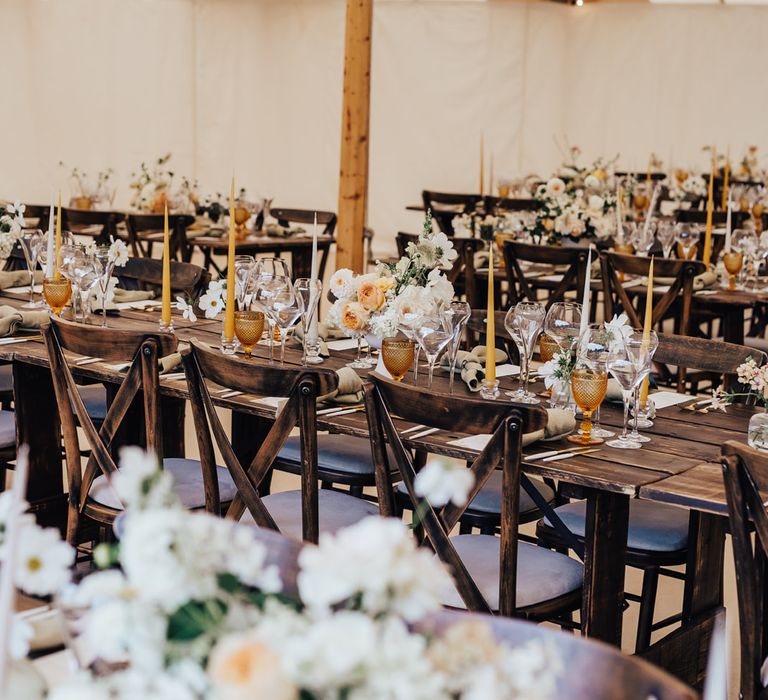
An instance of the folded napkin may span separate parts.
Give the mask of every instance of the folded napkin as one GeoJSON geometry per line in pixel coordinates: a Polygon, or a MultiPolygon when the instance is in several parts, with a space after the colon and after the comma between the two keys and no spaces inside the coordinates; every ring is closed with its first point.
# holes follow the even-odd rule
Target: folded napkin
{"type": "Polygon", "coordinates": [[[48,322],[49,318],[47,311],[27,311],[21,310],[8,306],[0,306],[0,337],[5,337],[14,335],[17,331],[22,330],[22,331],[40,329],[41,325],[48,322]]]}
{"type": "Polygon", "coordinates": [[[576,422],[574,414],[570,411],[565,409],[547,408],[548,417],[548,421],[545,429],[540,430],[524,434],[522,438],[522,445],[526,446],[543,439],[552,439],[570,434],[576,428],[576,422]]]}
{"type": "MultiPolygon", "coordinates": [[[[705,272],[695,276],[693,282],[693,287],[694,291],[702,290],[714,286],[718,283],[718,273],[714,270],[706,270],[705,272]]],[[[669,277],[659,277],[654,279],[654,284],[659,286],[670,285],[674,282],[675,278],[669,277]]]]}
{"type": "MultiPolygon", "coordinates": [[[[0,271],[0,290],[4,290],[16,287],[29,285],[29,272],[26,270],[19,270],[15,271],[0,271]]],[[[43,271],[39,270],[34,273],[34,278],[35,284],[43,283],[44,275],[43,271]]]]}
{"type": "MultiPolygon", "coordinates": [[[[486,358],[486,345],[479,345],[468,352],[473,356],[474,360],[483,366],[485,366],[486,358]]],[[[508,359],[507,354],[502,350],[496,347],[495,352],[496,365],[505,363],[508,359]]]]}
{"type": "MultiPolygon", "coordinates": [[[[347,338],[348,336],[340,330],[335,328],[329,327],[325,322],[318,322],[319,353],[321,357],[329,357],[330,353],[326,343],[327,340],[334,339],[347,338]]],[[[294,335],[299,341],[303,341],[303,329],[299,323],[294,330],[294,335]]]]}
{"type": "Polygon", "coordinates": [[[181,355],[178,351],[167,356],[160,358],[159,365],[160,373],[165,374],[170,373],[181,365],[181,355]]]}
{"type": "Polygon", "coordinates": [[[355,370],[349,367],[343,367],[336,371],[338,378],[338,385],[336,390],[324,396],[318,397],[318,403],[328,401],[332,401],[338,404],[357,404],[362,401],[364,392],[362,379],[358,375],[355,370]]]}
{"type": "Polygon", "coordinates": [[[128,290],[120,288],[115,288],[113,301],[116,303],[123,303],[148,300],[153,299],[155,295],[153,291],[149,290],[128,290]]]}
{"type": "MultiPolygon", "coordinates": [[[[454,371],[459,374],[471,392],[479,392],[485,376],[483,365],[478,362],[474,355],[471,352],[459,350],[457,354],[457,359],[454,371]]],[[[447,369],[450,367],[450,359],[448,353],[444,353],[440,366],[447,369]]]]}
{"type": "Polygon", "coordinates": [[[298,227],[288,228],[281,226],[278,224],[271,223],[264,226],[264,230],[267,236],[282,238],[293,236],[305,232],[305,229],[298,227]]]}

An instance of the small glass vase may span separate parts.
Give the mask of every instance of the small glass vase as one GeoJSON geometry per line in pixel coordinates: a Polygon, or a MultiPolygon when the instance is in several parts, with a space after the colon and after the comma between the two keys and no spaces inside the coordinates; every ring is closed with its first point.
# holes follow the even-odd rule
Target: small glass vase
{"type": "Polygon", "coordinates": [[[768,452],[768,413],[764,407],[762,410],[756,413],[750,418],[748,426],[748,442],[749,446],[760,451],[768,452]]]}
{"type": "Polygon", "coordinates": [[[571,384],[570,380],[558,379],[554,379],[551,389],[550,407],[569,410],[575,414],[577,409],[572,394],[571,384]]]}

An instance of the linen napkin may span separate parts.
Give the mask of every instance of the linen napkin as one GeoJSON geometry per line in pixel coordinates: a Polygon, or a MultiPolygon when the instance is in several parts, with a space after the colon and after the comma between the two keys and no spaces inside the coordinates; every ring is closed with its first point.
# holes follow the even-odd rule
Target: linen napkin
{"type": "MultiPolygon", "coordinates": [[[[706,270],[706,271],[694,277],[693,284],[694,291],[702,290],[713,286],[718,283],[718,276],[716,270],[706,270]]],[[[669,277],[659,277],[654,279],[654,284],[660,286],[669,286],[674,282],[675,278],[669,277]]]]}
{"type": "MultiPolygon", "coordinates": [[[[14,271],[0,271],[0,290],[4,290],[22,286],[29,285],[29,272],[26,270],[18,270],[14,271]]],[[[43,271],[39,270],[34,273],[35,284],[42,284],[44,277],[43,271]]]]}
{"type": "Polygon", "coordinates": [[[3,305],[0,308],[0,337],[5,337],[14,335],[17,331],[31,330],[40,329],[41,325],[48,322],[49,318],[47,311],[26,311],[3,305]]]}
{"type": "Polygon", "coordinates": [[[298,227],[288,228],[281,226],[278,224],[271,223],[264,226],[264,230],[267,236],[270,237],[285,238],[300,234],[305,232],[305,229],[298,227]]]}
{"type": "Polygon", "coordinates": [[[343,367],[336,371],[338,378],[338,385],[336,390],[317,399],[318,403],[329,401],[340,404],[348,404],[353,405],[362,402],[364,392],[362,379],[358,375],[355,370],[349,367],[343,367]]]}
{"type": "MultiPolygon", "coordinates": [[[[455,372],[460,374],[461,378],[465,383],[471,392],[476,392],[480,391],[482,383],[485,377],[484,364],[485,366],[485,346],[478,346],[470,351],[458,350],[455,372]]],[[[501,364],[507,361],[507,356],[505,352],[496,348],[496,358],[497,364],[501,364]]],[[[442,356],[441,367],[447,369],[450,367],[450,360],[447,352],[442,356]]]]}
{"type": "Polygon", "coordinates": [[[155,296],[154,292],[149,290],[130,290],[119,288],[115,288],[113,301],[116,303],[123,303],[148,300],[152,300],[155,296]]]}

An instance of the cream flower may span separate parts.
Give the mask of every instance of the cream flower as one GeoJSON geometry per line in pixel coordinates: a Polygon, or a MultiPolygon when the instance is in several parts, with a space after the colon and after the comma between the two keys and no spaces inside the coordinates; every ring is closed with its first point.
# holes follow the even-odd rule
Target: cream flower
{"type": "Polygon", "coordinates": [[[194,307],[190,304],[181,296],[176,296],[176,308],[181,311],[184,319],[188,320],[193,323],[197,321],[197,317],[194,311],[194,307]]]}
{"type": "Polygon", "coordinates": [[[464,466],[444,458],[433,459],[416,475],[415,488],[417,495],[427,500],[432,506],[441,507],[450,502],[458,506],[464,506],[469,498],[469,494],[475,483],[474,473],[464,466]]]}
{"type": "Polygon", "coordinates": [[[565,183],[562,179],[555,177],[549,180],[546,185],[546,192],[548,196],[554,198],[558,197],[564,193],[566,188],[565,183]]]}
{"type": "Polygon", "coordinates": [[[354,273],[348,269],[343,268],[336,271],[330,280],[329,287],[332,294],[338,299],[344,298],[349,295],[351,291],[351,287],[354,277],[354,273]]]}
{"type": "Polygon", "coordinates": [[[199,308],[203,311],[207,319],[214,319],[224,310],[225,304],[220,292],[216,292],[209,289],[209,291],[202,295],[199,300],[199,308]]]}
{"type": "Polygon", "coordinates": [[[15,580],[18,587],[32,595],[49,595],[58,591],[70,581],[70,568],[74,562],[74,549],[60,538],[59,532],[52,528],[40,528],[35,526],[24,528],[19,539],[17,556],[15,580]]]}

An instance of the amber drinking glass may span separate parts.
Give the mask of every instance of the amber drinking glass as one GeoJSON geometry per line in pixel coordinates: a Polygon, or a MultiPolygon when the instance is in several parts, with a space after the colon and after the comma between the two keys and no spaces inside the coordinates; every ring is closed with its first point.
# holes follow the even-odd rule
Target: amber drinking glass
{"type": "Polygon", "coordinates": [[[551,360],[558,351],[562,350],[556,340],[545,334],[542,334],[539,341],[540,349],[539,353],[541,362],[547,362],[551,360]]]}
{"type": "Polygon", "coordinates": [[[413,364],[415,355],[415,344],[413,340],[390,338],[384,338],[382,345],[382,356],[383,362],[387,370],[397,382],[401,381],[413,364]]]}
{"type": "Polygon", "coordinates": [[[242,345],[243,351],[246,357],[251,357],[253,346],[260,340],[263,333],[265,320],[263,312],[252,310],[235,311],[235,335],[242,345]]]}
{"type": "Polygon", "coordinates": [[[70,299],[71,295],[71,282],[66,278],[62,276],[58,278],[46,278],[43,282],[43,293],[45,300],[55,315],[59,315],[70,299]]]}
{"type": "Polygon", "coordinates": [[[592,436],[592,424],[591,417],[593,412],[600,406],[606,395],[608,380],[607,373],[585,367],[574,369],[571,378],[571,385],[573,398],[584,416],[580,426],[582,433],[568,436],[569,441],[584,445],[601,444],[603,439],[592,436]]]}
{"type": "Polygon", "coordinates": [[[729,275],[729,283],[728,290],[736,290],[736,280],[739,272],[741,271],[743,263],[743,254],[740,252],[732,252],[723,254],[723,261],[725,268],[729,275]]]}

